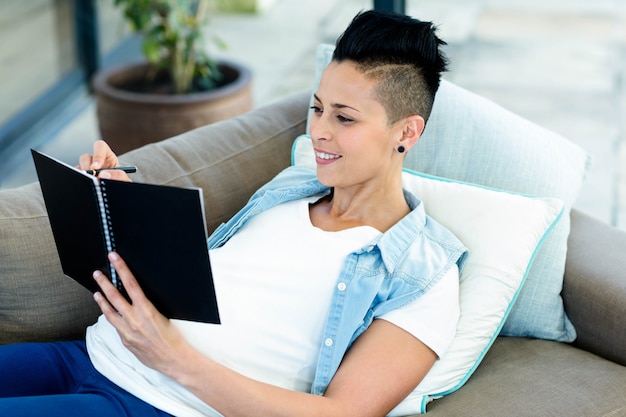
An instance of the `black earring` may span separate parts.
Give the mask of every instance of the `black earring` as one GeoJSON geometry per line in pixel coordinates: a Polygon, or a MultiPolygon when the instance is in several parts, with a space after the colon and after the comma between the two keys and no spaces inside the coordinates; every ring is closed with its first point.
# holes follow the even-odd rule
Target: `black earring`
{"type": "Polygon", "coordinates": [[[405,147],[401,145],[397,148],[397,151],[400,153],[404,153],[405,151],[405,147]]]}

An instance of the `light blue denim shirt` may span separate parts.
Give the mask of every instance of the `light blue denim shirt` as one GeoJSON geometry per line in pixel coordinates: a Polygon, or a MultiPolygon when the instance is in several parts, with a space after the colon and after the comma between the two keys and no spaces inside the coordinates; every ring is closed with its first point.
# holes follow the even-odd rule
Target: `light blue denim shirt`
{"type": "MultiPolygon", "coordinates": [[[[412,211],[400,221],[369,245],[348,255],[337,281],[325,329],[311,393],[320,395],[324,393],[339,366],[344,355],[356,338],[364,332],[375,318],[412,302],[439,281],[455,263],[461,268],[466,257],[467,249],[451,232],[426,215],[421,201],[405,190],[405,197],[412,211]]],[[[317,181],[315,172],[307,168],[289,167],[256,192],[245,207],[226,223],[217,228],[209,238],[210,249],[222,246],[250,218],[272,207],[285,202],[317,195],[321,196],[330,193],[331,189],[317,181]]]]}

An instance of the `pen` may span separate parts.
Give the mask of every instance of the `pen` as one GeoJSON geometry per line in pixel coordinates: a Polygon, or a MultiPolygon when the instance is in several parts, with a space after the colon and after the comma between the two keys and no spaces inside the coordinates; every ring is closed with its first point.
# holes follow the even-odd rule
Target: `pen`
{"type": "Polygon", "coordinates": [[[137,170],[136,166],[120,166],[118,167],[104,168],[93,170],[86,170],[85,172],[92,175],[97,176],[101,171],[108,170],[121,170],[127,173],[135,173],[137,170]]]}

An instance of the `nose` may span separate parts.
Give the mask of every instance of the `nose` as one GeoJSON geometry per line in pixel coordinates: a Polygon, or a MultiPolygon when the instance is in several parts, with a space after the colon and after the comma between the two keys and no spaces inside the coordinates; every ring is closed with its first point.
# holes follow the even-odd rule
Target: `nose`
{"type": "Polygon", "coordinates": [[[311,115],[309,122],[309,134],[313,140],[330,140],[331,134],[324,112],[320,112],[314,111],[311,115]]]}

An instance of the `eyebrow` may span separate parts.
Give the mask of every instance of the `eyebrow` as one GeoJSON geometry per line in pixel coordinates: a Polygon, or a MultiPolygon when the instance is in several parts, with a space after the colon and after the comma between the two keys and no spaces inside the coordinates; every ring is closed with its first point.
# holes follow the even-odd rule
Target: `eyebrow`
{"type": "MultiPolygon", "coordinates": [[[[332,102],[331,107],[339,109],[346,108],[352,109],[353,110],[357,112],[361,112],[359,110],[355,108],[344,104],[337,103],[333,103],[332,102]]],[[[317,95],[318,94],[315,94],[313,95],[315,100],[321,103],[322,102],[317,95]]]]}

